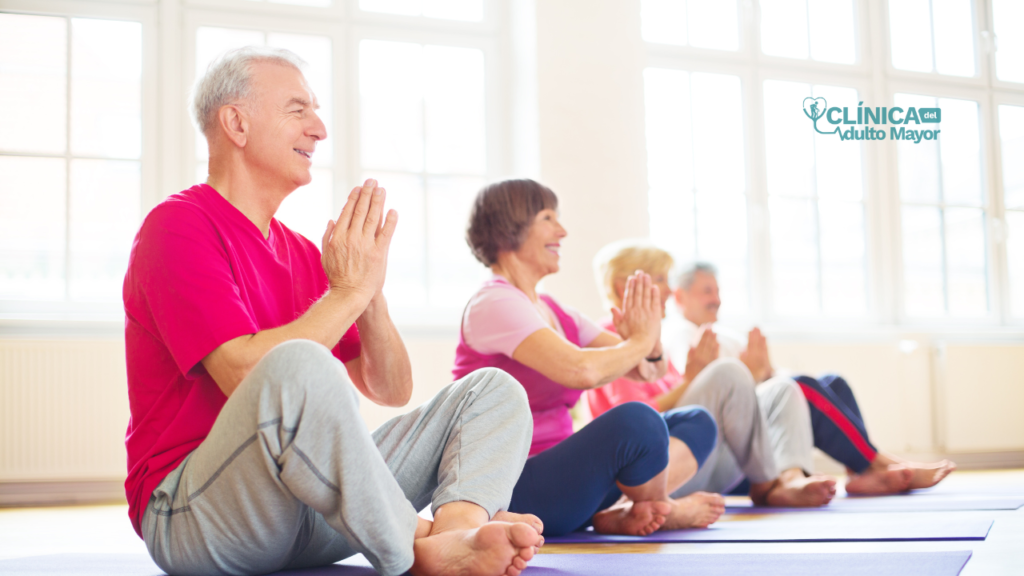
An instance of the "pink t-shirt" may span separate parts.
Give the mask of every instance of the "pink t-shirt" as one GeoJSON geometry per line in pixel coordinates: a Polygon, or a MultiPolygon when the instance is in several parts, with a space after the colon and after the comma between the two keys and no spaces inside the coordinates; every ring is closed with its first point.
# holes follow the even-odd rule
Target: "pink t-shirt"
{"type": "MultiPolygon", "coordinates": [[[[683,378],[669,360],[667,374],[656,382],[637,382],[624,377],[596,389],[586,390],[585,395],[591,414],[595,418],[615,406],[632,401],[644,402],[659,411],[656,398],[670,391],[683,382],[683,378]]],[[[617,332],[611,320],[601,321],[601,327],[613,333],[617,332]]]]}
{"type": "MultiPolygon", "coordinates": [[[[125,485],[131,521],[141,537],[140,521],[151,494],[168,473],[176,467],[206,438],[226,398],[200,361],[227,340],[287,324],[300,316],[328,290],[328,283],[320,261],[320,253],[311,242],[272,219],[268,237],[209,185],[201,184],[165,199],[148,214],[134,240],[123,290],[126,317],[125,332],[130,419],[126,434],[128,476],[125,485]]],[[[354,324],[332,351],[343,362],[360,356],[359,335],[354,324]]]]}
{"type": "MultiPolygon", "coordinates": [[[[463,317],[462,333],[467,345],[481,354],[503,354],[511,358],[515,349],[529,336],[538,330],[553,327],[526,294],[499,276],[493,276],[470,300],[463,317]]],[[[578,327],[580,343],[585,347],[601,333],[601,328],[574,309],[559,303],[564,312],[572,318],[578,327]]],[[[555,321],[555,331],[564,336],[563,328],[555,321]]],[[[546,313],[554,317],[553,311],[541,301],[546,313]]]]}

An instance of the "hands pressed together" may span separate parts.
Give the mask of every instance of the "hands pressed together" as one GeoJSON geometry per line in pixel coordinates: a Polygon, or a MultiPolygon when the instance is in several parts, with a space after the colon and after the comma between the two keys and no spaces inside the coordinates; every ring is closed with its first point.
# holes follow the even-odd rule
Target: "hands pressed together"
{"type": "Polygon", "coordinates": [[[660,348],[662,307],[659,289],[648,274],[638,270],[627,279],[622,301],[622,309],[612,307],[613,323],[619,336],[625,340],[637,338],[650,344],[651,355],[660,355],[660,348]]]}
{"type": "Polygon", "coordinates": [[[758,328],[755,327],[749,332],[747,349],[740,353],[740,359],[750,370],[754,378],[755,382],[759,383],[764,381],[771,377],[773,371],[768,354],[766,339],[758,328]]]}
{"type": "Polygon", "coordinates": [[[348,294],[362,294],[368,302],[381,293],[384,284],[389,247],[397,224],[398,216],[396,210],[390,210],[384,215],[386,191],[378,185],[376,180],[368,179],[362,187],[357,187],[352,190],[337,221],[330,221],[322,239],[322,264],[332,290],[343,291],[348,294]]]}

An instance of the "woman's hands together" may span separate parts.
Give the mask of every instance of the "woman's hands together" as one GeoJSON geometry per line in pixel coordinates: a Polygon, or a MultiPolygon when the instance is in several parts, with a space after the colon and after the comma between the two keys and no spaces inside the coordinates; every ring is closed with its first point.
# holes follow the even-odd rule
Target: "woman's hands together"
{"type": "Polygon", "coordinates": [[[659,289],[647,273],[638,270],[627,279],[622,301],[622,309],[612,307],[613,323],[618,334],[625,340],[637,338],[650,345],[648,349],[653,351],[660,344],[662,309],[659,289]]]}

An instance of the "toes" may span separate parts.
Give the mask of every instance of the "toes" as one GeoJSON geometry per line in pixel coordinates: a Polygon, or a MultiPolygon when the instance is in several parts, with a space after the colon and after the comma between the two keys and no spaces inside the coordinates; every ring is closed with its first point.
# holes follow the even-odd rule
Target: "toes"
{"type": "Polygon", "coordinates": [[[522,558],[518,556],[513,559],[513,567],[520,571],[525,569],[527,565],[527,561],[522,558]]]}

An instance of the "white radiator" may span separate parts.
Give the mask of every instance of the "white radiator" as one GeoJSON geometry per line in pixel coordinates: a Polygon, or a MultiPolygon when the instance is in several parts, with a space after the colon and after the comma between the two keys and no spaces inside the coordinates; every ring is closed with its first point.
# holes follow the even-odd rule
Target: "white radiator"
{"type": "Polygon", "coordinates": [[[0,482],[123,480],[126,474],[124,435],[129,417],[123,342],[115,340],[0,340],[0,482]]]}

